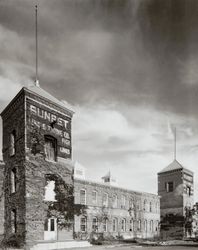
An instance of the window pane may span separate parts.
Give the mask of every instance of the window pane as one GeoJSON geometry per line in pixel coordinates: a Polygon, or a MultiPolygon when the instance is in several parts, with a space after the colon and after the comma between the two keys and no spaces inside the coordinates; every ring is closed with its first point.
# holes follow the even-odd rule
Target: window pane
{"type": "Polygon", "coordinates": [[[86,203],[86,191],[84,190],[80,190],[80,204],[85,205],[86,203]]]}
{"type": "Polygon", "coordinates": [[[55,231],[55,219],[50,219],[50,231],[55,231]]]}

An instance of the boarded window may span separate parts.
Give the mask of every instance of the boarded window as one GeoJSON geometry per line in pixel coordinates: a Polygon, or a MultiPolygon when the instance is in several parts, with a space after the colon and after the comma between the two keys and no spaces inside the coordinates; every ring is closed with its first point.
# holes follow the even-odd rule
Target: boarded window
{"type": "Polygon", "coordinates": [[[81,189],[80,192],[80,204],[85,205],[86,205],[86,191],[83,189],[81,189]]]}
{"type": "Polygon", "coordinates": [[[50,136],[45,136],[45,148],[44,146],[45,152],[45,156],[47,160],[52,161],[56,161],[56,139],[50,136]]]}

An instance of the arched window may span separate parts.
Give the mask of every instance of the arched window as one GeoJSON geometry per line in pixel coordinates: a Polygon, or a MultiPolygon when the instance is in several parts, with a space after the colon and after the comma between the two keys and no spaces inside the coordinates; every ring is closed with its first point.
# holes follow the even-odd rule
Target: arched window
{"type": "Polygon", "coordinates": [[[96,217],[95,216],[92,220],[92,229],[95,233],[98,229],[98,218],[96,217]]]}
{"type": "Polygon", "coordinates": [[[113,218],[113,232],[117,232],[118,226],[118,219],[117,218],[113,218]]]}
{"type": "Polygon", "coordinates": [[[87,218],[83,216],[82,218],[81,216],[80,225],[81,232],[86,232],[87,230],[87,218]]]}
{"type": "Polygon", "coordinates": [[[124,217],[121,221],[121,231],[124,232],[126,231],[126,219],[124,217]]]}
{"type": "Polygon", "coordinates": [[[86,190],[82,189],[80,191],[80,204],[85,205],[86,205],[86,190]]]}
{"type": "Polygon", "coordinates": [[[11,156],[15,155],[16,147],[16,132],[14,129],[10,135],[10,156],[11,156]]]}
{"type": "Polygon", "coordinates": [[[45,153],[45,158],[50,161],[56,161],[56,154],[57,142],[55,138],[51,136],[47,135],[45,137],[45,143],[44,147],[45,153]]]}

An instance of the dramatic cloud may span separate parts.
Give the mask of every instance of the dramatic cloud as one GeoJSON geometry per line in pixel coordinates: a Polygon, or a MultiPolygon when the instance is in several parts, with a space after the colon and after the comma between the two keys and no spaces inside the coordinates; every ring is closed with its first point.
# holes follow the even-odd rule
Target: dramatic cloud
{"type": "Polygon", "coordinates": [[[173,137],[171,128],[176,125],[178,129],[178,158],[188,167],[197,172],[196,168],[198,144],[198,117],[197,113],[198,99],[198,73],[197,69],[198,61],[198,17],[197,12],[198,4],[197,0],[68,0],[42,0],[38,1],[12,0],[1,0],[0,5],[0,94],[0,111],[4,108],[22,86],[28,85],[35,77],[34,5],[38,3],[39,63],[39,77],[41,86],[59,99],[64,100],[73,105],[77,112],[74,118],[73,127],[73,137],[74,157],[86,166],[88,175],[92,178],[103,175],[110,168],[118,176],[118,180],[121,184],[132,188],[151,191],[156,193],[156,173],[172,160],[173,137]]]}

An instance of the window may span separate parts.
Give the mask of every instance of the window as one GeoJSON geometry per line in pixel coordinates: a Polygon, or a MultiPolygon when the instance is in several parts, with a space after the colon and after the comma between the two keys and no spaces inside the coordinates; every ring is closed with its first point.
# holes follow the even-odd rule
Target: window
{"type": "Polygon", "coordinates": [[[45,136],[45,148],[44,146],[45,151],[45,155],[47,160],[52,161],[56,161],[56,139],[51,136],[45,136]]]}
{"type": "Polygon", "coordinates": [[[95,206],[97,203],[97,191],[92,191],[92,202],[95,206]]]}
{"type": "Polygon", "coordinates": [[[134,201],[135,200],[131,199],[129,201],[129,208],[134,209],[134,201]]]}
{"type": "Polygon", "coordinates": [[[11,212],[11,227],[12,233],[16,233],[17,231],[17,220],[16,209],[13,209],[11,212]]]}
{"type": "Polygon", "coordinates": [[[125,208],[126,206],[126,198],[123,194],[121,197],[121,208],[125,208]]]}
{"type": "Polygon", "coordinates": [[[97,217],[94,217],[92,221],[92,229],[93,231],[97,231],[98,229],[98,221],[97,217]]]}
{"type": "Polygon", "coordinates": [[[149,205],[149,211],[152,212],[152,202],[150,202],[149,205]]]}
{"type": "Polygon", "coordinates": [[[147,211],[147,202],[148,201],[144,200],[143,210],[146,211],[147,211]]]}
{"type": "Polygon", "coordinates": [[[16,147],[16,131],[14,130],[10,135],[10,156],[11,156],[15,155],[16,147]]]}
{"type": "Polygon", "coordinates": [[[80,204],[85,205],[86,205],[86,190],[82,189],[80,191],[80,204]]]}
{"type": "Polygon", "coordinates": [[[147,220],[145,220],[144,223],[144,231],[147,232],[147,220]]]}
{"type": "Polygon", "coordinates": [[[118,199],[116,194],[113,195],[112,204],[113,208],[117,208],[118,206],[118,199]]]}
{"type": "Polygon", "coordinates": [[[13,168],[11,171],[11,193],[15,193],[16,191],[16,168],[13,168]]]}
{"type": "Polygon", "coordinates": [[[153,221],[151,219],[150,224],[150,231],[153,232],[153,221]]]}
{"type": "Polygon", "coordinates": [[[57,230],[56,227],[58,226],[56,225],[57,219],[55,218],[48,218],[50,219],[46,219],[44,225],[44,231],[46,231],[53,232],[57,230]]]}
{"type": "Polygon", "coordinates": [[[121,231],[124,232],[126,231],[126,219],[122,219],[121,222],[121,231]]]}
{"type": "Polygon", "coordinates": [[[166,182],[165,184],[166,192],[173,192],[173,182],[166,182]]]}
{"type": "Polygon", "coordinates": [[[156,221],[156,231],[158,231],[159,225],[159,221],[156,221]]]}
{"type": "Polygon", "coordinates": [[[138,220],[138,231],[141,231],[141,220],[138,220]]]}
{"type": "Polygon", "coordinates": [[[130,231],[134,231],[134,222],[132,218],[130,221],[130,231]]]}
{"type": "Polygon", "coordinates": [[[103,198],[103,205],[104,207],[108,207],[108,194],[106,193],[104,193],[103,198]]]}
{"type": "Polygon", "coordinates": [[[113,218],[113,232],[117,232],[118,224],[118,219],[117,218],[113,218]]]}
{"type": "Polygon", "coordinates": [[[55,190],[55,181],[51,180],[49,180],[48,179],[47,184],[45,187],[45,195],[44,200],[47,201],[56,201],[55,196],[56,198],[56,194],[54,190],[55,190]]]}
{"type": "Polygon", "coordinates": [[[105,217],[103,220],[103,231],[106,232],[107,232],[107,219],[105,217]]]}
{"type": "Polygon", "coordinates": [[[80,221],[80,226],[81,232],[86,232],[87,228],[87,218],[86,217],[82,217],[80,221]]]}
{"type": "Polygon", "coordinates": [[[187,195],[190,196],[191,194],[191,187],[187,186],[187,195]]]}

